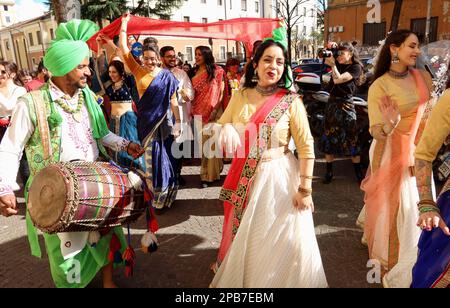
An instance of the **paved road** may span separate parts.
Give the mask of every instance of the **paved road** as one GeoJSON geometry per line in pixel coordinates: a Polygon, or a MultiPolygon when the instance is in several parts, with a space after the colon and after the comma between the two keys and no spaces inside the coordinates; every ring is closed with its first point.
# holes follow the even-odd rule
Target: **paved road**
{"type": "MultiPolygon", "coordinates": [[[[115,272],[116,281],[120,287],[207,287],[214,276],[208,267],[215,258],[220,241],[223,217],[222,204],[217,199],[221,183],[205,189],[200,189],[199,166],[183,167],[183,173],[188,185],[179,191],[178,198],[171,209],[167,209],[157,212],[160,229],[157,234],[160,244],[158,251],[150,255],[137,251],[137,262],[134,278],[125,278],[121,269],[115,272]]],[[[336,180],[330,185],[323,185],[318,177],[314,182],[314,197],[316,208],[314,218],[318,240],[327,277],[330,287],[380,287],[366,283],[367,267],[367,249],[360,244],[361,232],[354,223],[362,206],[363,196],[354,178],[353,169],[349,160],[343,160],[335,163],[336,180]]],[[[0,287],[53,287],[46,255],[42,260],[30,256],[26,235],[24,215],[23,209],[18,216],[8,218],[0,217],[0,287]]],[[[133,247],[140,247],[140,235],[144,233],[145,220],[141,219],[131,227],[133,247]]],[[[315,175],[324,174],[324,162],[319,159],[316,164],[315,175]]],[[[89,286],[94,287],[101,287],[101,280],[98,276],[89,286]]],[[[225,165],[222,181],[229,166],[225,165]]],[[[18,200],[23,202],[23,197],[18,200]]]]}

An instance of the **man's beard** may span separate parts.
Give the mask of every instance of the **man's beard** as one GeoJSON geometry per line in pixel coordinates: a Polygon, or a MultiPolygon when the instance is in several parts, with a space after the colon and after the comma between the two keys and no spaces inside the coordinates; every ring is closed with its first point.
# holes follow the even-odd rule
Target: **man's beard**
{"type": "Polygon", "coordinates": [[[80,81],[79,81],[75,84],[76,86],[76,88],[81,89],[85,88],[87,85],[87,79],[80,79],[80,81]]]}
{"type": "Polygon", "coordinates": [[[176,67],[176,64],[172,64],[171,62],[168,63],[164,65],[169,69],[172,69],[176,67]]]}

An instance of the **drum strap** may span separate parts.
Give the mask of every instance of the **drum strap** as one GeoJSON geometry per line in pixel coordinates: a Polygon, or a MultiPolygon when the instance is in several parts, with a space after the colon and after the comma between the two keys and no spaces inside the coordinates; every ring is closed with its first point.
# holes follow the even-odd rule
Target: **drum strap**
{"type": "Polygon", "coordinates": [[[39,131],[44,153],[43,154],[43,159],[46,160],[50,158],[52,154],[51,141],[50,137],[49,124],[48,126],[46,107],[44,96],[45,91],[31,91],[30,93],[33,100],[34,105],[37,119],[37,124],[39,131]]]}

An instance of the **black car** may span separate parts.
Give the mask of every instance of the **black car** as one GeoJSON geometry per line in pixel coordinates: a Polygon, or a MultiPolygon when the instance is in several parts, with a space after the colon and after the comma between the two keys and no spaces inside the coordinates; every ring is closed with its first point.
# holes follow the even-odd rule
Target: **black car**
{"type": "Polygon", "coordinates": [[[323,76],[322,75],[327,73],[331,71],[331,67],[325,64],[321,63],[308,63],[304,64],[301,64],[293,68],[293,73],[294,79],[298,74],[303,73],[314,73],[320,76],[319,77],[323,76]]]}

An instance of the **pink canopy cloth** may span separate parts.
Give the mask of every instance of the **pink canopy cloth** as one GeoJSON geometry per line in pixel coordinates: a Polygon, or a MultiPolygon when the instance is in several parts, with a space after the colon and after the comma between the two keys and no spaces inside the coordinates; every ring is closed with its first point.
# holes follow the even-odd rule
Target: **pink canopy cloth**
{"type": "MultiPolygon", "coordinates": [[[[233,40],[243,42],[248,53],[252,52],[253,42],[259,40],[272,36],[272,31],[282,25],[282,19],[256,18],[239,18],[209,23],[198,23],[173,21],[154,19],[130,15],[130,19],[127,30],[127,35],[154,35],[184,37],[207,38],[233,40]]],[[[97,51],[96,37],[101,33],[105,34],[112,38],[119,34],[121,25],[121,17],[99,31],[90,38],[87,43],[92,50],[97,51]]]]}

